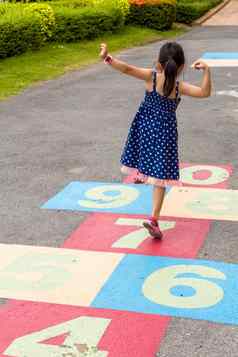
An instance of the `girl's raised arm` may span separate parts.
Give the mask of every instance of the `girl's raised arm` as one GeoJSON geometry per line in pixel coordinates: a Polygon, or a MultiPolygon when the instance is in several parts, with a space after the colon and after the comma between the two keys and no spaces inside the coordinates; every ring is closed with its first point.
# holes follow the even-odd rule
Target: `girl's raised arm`
{"type": "Polygon", "coordinates": [[[128,64],[124,62],[114,58],[109,55],[108,52],[107,45],[103,43],[100,47],[101,52],[100,53],[100,57],[107,62],[115,69],[123,73],[134,77],[143,80],[147,81],[151,80],[152,74],[152,69],[141,68],[134,66],[128,64]]]}
{"type": "Polygon", "coordinates": [[[195,69],[199,70],[203,70],[203,77],[202,82],[200,88],[199,86],[195,86],[185,82],[181,82],[180,87],[180,93],[183,95],[200,98],[205,98],[210,96],[212,87],[211,80],[211,75],[210,70],[207,64],[204,62],[200,60],[201,61],[197,61],[191,66],[195,69]]]}

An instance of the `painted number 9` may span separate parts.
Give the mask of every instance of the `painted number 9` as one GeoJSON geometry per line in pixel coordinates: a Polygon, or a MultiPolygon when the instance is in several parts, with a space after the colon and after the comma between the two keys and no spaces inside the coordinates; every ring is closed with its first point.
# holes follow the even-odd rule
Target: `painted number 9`
{"type": "Polygon", "coordinates": [[[78,204],[83,207],[90,208],[100,208],[105,209],[121,207],[128,205],[137,199],[139,195],[139,191],[137,189],[123,185],[102,185],[104,186],[99,186],[91,189],[85,192],[85,196],[87,199],[78,201],[78,204]]]}
{"type": "Polygon", "coordinates": [[[207,308],[216,304],[223,299],[224,293],[223,289],[216,284],[203,278],[218,279],[226,280],[226,278],[223,273],[213,268],[199,265],[194,266],[186,265],[175,265],[158,270],[151,274],[146,280],[142,289],[145,297],[155,303],[175,308],[193,309],[200,308],[207,308]],[[188,274],[190,275],[199,275],[194,277],[183,277],[188,274]]]}

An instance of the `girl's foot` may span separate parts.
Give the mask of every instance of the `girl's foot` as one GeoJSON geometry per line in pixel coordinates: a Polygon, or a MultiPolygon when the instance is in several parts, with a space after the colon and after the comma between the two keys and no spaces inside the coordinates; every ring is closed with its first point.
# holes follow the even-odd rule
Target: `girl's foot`
{"type": "Polygon", "coordinates": [[[134,183],[137,184],[144,184],[145,182],[145,181],[142,174],[141,175],[139,171],[138,170],[134,179],[134,183]]]}
{"type": "Polygon", "coordinates": [[[134,184],[144,184],[145,182],[141,179],[137,177],[134,179],[134,184]]]}
{"type": "Polygon", "coordinates": [[[156,219],[151,218],[147,221],[143,222],[143,226],[149,231],[150,235],[154,238],[159,239],[161,240],[163,237],[163,235],[161,231],[160,230],[158,223],[156,219]]]}

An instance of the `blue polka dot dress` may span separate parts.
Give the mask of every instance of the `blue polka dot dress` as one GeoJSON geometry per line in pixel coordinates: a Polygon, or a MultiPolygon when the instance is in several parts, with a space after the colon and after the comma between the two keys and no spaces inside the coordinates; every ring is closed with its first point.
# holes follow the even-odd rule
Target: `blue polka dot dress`
{"type": "Polygon", "coordinates": [[[179,178],[178,138],[176,111],[178,105],[181,99],[179,96],[179,82],[176,83],[176,98],[169,98],[158,93],[156,83],[157,75],[156,71],[153,71],[153,92],[146,91],[145,97],[140,106],[132,123],[124,150],[121,158],[122,170],[123,173],[137,172],[137,175],[146,183],[162,186],[171,185],[180,185],[179,178]]]}

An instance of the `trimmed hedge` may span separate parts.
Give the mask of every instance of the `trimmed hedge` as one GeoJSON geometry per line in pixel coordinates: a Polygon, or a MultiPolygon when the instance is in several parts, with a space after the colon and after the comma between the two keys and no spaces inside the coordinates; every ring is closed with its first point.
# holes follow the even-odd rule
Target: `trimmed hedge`
{"type": "Polygon", "coordinates": [[[9,11],[0,17],[0,58],[4,58],[20,54],[24,52],[29,49],[38,49],[43,45],[44,41],[44,36],[41,30],[41,22],[40,17],[34,14],[30,13],[22,12],[18,10],[11,9],[11,11],[9,11]]]}
{"type": "Polygon", "coordinates": [[[0,18],[0,58],[4,58],[12,56],[18,55],[30,49],[38,49],[43,45],[44,41],[44,36],[40,30],[41,22],[38,16],[30,14],[24,14],[24,16],[18,15],[11,16],[12,15],[5,15],[0,18]]]}
{"type": "Polygon", "coordinates": [[[176,18],[176,0],[130,0],[131,5],[129,14],[127,17],[127,23],[130,23],[144,26],[158,30],[167,30],[171,28],[173,23],[176,18]]]}
{"type": "Polygon", "coordinates": [[[122,12],[117,9],[111,7],[105,8],[88,8],[74,9],[66,7],[59,7],[54,7],[56,22],[55,29],[52,38],[53,41],[64,42],[71,42],[80,40],[85,39],[91,39],[101,35],[106,32],[113,32],[120,29],[124,24],[124,17],[122,12]]]}
{"type": "Polygon", "coordinates": [[[39,17],[41,25],[41,32],[44,37],[44,40],[47,41],[52,36],[55,26],[55,16],[52,7],[47,4],[30,3],[26,8],[27,11],[32,13],[39,17]]]}
{"type": "MultiPolygon", "coordinates": [[[[69,0],[65,0],[61,1],[62,0],[56,0],[59,4],[62,3],[68,7],[72,7],[71,4],[74,3],[74,7],[82,7],[101,6],[110,5],[118,8],[122,10],[125,16],[127,16],[129,12],[130,5],[129,4],[129,0],[72,0],[74,1],[69,0]]],[[[37,3],[47,1],[56,1],[54,0],[6,0],[10,3],[17,3],[15,2],[22,3],[37,3]]]]}
{"type": "Polygon", "coordinates": [[[117,4],[125,4],[125,0],[113,0],[114,4],[109,0],[86,0],[88,6],[88,1],[95,1],[91,7],[82,6],[83,0],[77,0],[67,1],[62,2],[58,1],[49,3],[52,5],[35,3],[27,4],[22,4],[0,3],[0,58],[4,58],[20,54],[29,49],[37,49],[43,45],[45,41],[71,42],[86,39],[92,39],[106,32],[113,32],[118,30],[125,24],[125,14],[123,9],[117,4]],[[104,6],[98,5],[99,1],[107,2],[104,6]]]}
{"type": "Polygon", "coordinates": [[[208,11],[223,1],[224,0],[194,0],[196,1],[190,0],[177,0],[177,10],[176,21],[188,24],[190,24],[194,21],[202,16],[208,11]]]}
{"type": "Polygon", "coordinates": [[[109,5],[119,9],[123,14],[126,17],[129,13],[130,9],[130,5],[129,0],[87,0],[87,2],[93,2],[94,5],[99,6],[109,6],[109,5]]]}

